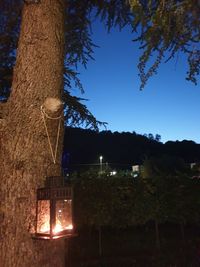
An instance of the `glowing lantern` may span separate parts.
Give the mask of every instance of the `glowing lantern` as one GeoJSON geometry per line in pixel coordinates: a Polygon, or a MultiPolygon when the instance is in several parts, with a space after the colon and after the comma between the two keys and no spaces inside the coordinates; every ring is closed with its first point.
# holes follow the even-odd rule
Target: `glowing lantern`
{"type": "Polygon", "coordinates": [[[72,187],[66,184],[63,177],[47,177],[46,180],[45,188],[41,188],[37,190],[37,203],[36,216],[37,220],[36,227],[36,232],[35,237],[45,239],[54,239],[66,237],[69,237],[73,235],[73,225],[72,206],[72,202],[73,196],[72,187]]]}

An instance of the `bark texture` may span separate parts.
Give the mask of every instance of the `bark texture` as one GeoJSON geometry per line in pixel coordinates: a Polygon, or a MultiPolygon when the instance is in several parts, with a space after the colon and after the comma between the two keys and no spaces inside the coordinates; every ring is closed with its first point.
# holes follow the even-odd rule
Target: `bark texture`
{"type": "MultiPolygon", "coordinates": [[[[56,164],[53,164],[40,108],[47,97],[52,97],[61,98],[61,91],[63,87],[64,32],[64,0],[42,0],[37,4],[24,4],[21,28],[12,88],[12,93],[6,105],[6,115],[3,111],[0,120],[0,230],[0,267],[36,267],[64,266],[64,240],[48,241],[34,240],[30,237],[35,230],[36,189],[43,186],[43,182],[46,176],[59,175],[61,170],[60,164],[62,145],[62,136],[60,139],[56,164]]],[[[54,120],[48,120],[47,125],[50,132],[51,140],[53,147],[55,146],[58,121],[54,120]]]]}

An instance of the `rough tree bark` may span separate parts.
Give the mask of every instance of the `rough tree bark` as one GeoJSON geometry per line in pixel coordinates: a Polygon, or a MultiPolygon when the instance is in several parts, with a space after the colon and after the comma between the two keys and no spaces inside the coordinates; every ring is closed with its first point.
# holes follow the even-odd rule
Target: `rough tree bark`
{"type": "MultiPolygon", "coordinates": [[[[12,93],[7,103],[0,115],[0,209],[0,267],[33,267],[64,266],[64,240],[51,241],[32,240],[31,235],[35,229],[35,216],[36,188],[43,186],[44,177],[54,175],[60,175],[60,162],[62,146],[62,141],[59,142],[59,148],[58,152],[57,163],[53,164],[52,158],[50,152],[40,109],[46,98],[51,97],[61,98],[61,93],[63,86],[64,33],[64,0],[42,0],[37,3],[25,3],[23,9],[22,22],[18,47],[16,65],[14,71],[14,75],[12,87],[12,93]]],[[[57,121],[49,121],[48,126],[51,130],[50,134],[52,137],[51,141],[55,144],[57,129],[57,121]]]]}

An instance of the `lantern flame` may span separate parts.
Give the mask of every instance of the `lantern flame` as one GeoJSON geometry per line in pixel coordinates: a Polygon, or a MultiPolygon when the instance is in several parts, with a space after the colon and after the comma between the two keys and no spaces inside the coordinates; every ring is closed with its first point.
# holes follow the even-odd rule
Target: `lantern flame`
{"type": "MultiPolygon", "coordinates": [[[[71,230],[73,229],[73,225],[71,224],[67,225],[69,226],[64,227],[60,224],[62,223],[57,223],[54,228],[53,231],[53,233],[54,235],[59,233],[60,232],[64,231],[65,230],[71,230]]],[[[48,233],[50,232],[50,228],[48,223],[45,224],[40,228],[40,232],[43,233],[48,233]]]]}
{"type": "Polygon", "coordinates": [[[59,223],[57,223],[54,228],[53,230],[53,234],[56,234],[64,230],[61,224],[59,223]]]}
{"type": "Polygon", "coordinates": [[[62,226],[60,222],[56,224],[53,230],[53,234],[56,234],[62,231],[67,230],[72,230],[73,229],[73,225],[71,224],[67,225],[69,226],[64,227],[62,226]]]}
{"type": "Polygon", "coordinates": [[[49,233],[50,229],[50,226],[48,222],[47,222],[43,224],[42,224],[40,228],[40,232],[43,233],[49,233]]]}
{"type": "Polygon", "coordinates": [[[72,230],[73,228],[73,226],[74,225],[70,224],[64,229],[72,230]]]}

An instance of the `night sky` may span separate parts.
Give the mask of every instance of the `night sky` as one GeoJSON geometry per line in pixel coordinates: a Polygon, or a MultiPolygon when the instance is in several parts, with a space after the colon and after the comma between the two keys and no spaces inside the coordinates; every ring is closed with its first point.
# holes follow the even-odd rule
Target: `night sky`
{"type": "MultiPolygon", "coordinates": [[[[96,21],[93,30],[93,41],[101,48],[96,48],[94,55],[95,61],[90,61],[86,70],[81,66],[79,70],[81,79],[86,93],[80,96],[90,100],[85,103],[89,109],[95,116],[98,120],[108,122],[107,130],[122,132],[123,131],[135,132],[141,134],[149,133],[161,135],[161,141],[192,140],[200,144],[200,105],[199,101],[200,97],[200,92],[199,83],[197,86],[185,80],[187,68],[185,56],[180,53],[174,60],[161,65],[157,74],[150,79],[143,91],[139,91],[140,81],[138,75],[137,65],[140,53],[139,45],[131,41],[134,37],[131,31],[128,27],[121,31],[114,29],[108,34],[103,25],[96,21]]],[[[80,95],[76,90],[75,95],[80,95]]]]}

